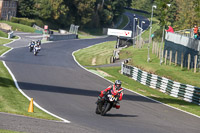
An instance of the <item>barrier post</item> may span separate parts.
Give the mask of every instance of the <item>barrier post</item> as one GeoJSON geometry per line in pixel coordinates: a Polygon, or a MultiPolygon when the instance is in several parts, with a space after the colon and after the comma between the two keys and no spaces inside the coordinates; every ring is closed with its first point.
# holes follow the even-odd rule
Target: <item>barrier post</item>
{"type": "Polygon", "coordinates": [[[167,63],[167,57],[168,51],[166,49],[165,54],[165,66],[167,63]]]}
{"type": "Polygon", "coordinates": [[[170,61],[169,65],[171,65],[172,59],[172,51],[170,49],[170,61]]]}
{"type": "Polygon", "coordinates": [[[183,60],[184,56],[182,52],[181,54],[181,69],[183,69],[183,60]]]}
{"type": "Polygon", "coordinates": [[[194,73],[196,73],[197,63],[197,55],[195,55],[195,59],[194,66],[194,73]]]}
{"type": "Polygon", "coordinates": [[[188,54],[188,71],[190,68],[190,64],[191,56],[192,55],[188,54]]]}
{"type": "Polygon", "coordinates": [[[176,50],[175,59],[175,66],[177,66],[177,52],[176,50]]]}

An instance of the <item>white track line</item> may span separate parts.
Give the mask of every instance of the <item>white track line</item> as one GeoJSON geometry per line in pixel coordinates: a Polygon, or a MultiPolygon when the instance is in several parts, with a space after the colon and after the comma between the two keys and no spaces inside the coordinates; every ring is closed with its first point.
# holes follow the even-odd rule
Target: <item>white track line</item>
{"type": "MultiPolygon", "coordinates": [[[[180,111],[188,114],[194,116],[198,118],[200,118],[200,116],[196,115],[191,113],[177,108],[169,105],[161,102],[148,97],[138,93],[132,90],[125,88],[124,89],[126,90],[141,96],[153,101],[161,104],[166,106],[180,111]]],[[[113,83],[113,82],[107,79],[102,76],[97,74],[98,73],[92,73],[94,72],[90,71],[84,67],[80,64],[79,63],[76,59],[74,55],[74,53],[79,51],[81,49],[74,51],[72,54],[73,57],[75,61],[79,66],[87,71],[96,75],[112,83],[113,83]]],[[[98,45],[102,43],[97,43],[99,44],[95,44],[98,45]]],[[[90,45],[89,47],[85,47],[87,48],[91,47],[90,45]]],[[[93,44],[92,46],[94,46],[93,44]]]]}
{"type": "MultiPolygon", "coordinates": [[[[14,75],[6,64],[4,60],[3,63],[6,68],[12,77],[13,80],[17,89],[18,89],[30,102],[31,98],[25,94],[19,86],[17,81],[14,75]]],[[[34,101],[34,105],[43,111],[51,115],[52,116],[53,116],[61,120],[65,123],[72,123],[70,121],[56,115],[48,111],[35,102],[34,101]]],[[[13,48],[10,49],[10,50],[1,55],[1,58],[3,56],[12,50],[13,48]]],[[[7,44],[4,44],[4,46],[5,46],[11,43],[11,42],[7,44]]]]}

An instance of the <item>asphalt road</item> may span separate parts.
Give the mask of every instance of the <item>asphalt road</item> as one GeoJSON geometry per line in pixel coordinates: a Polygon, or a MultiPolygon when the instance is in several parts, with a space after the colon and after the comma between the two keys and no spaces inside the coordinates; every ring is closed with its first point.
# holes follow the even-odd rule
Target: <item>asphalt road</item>
{"type": "MultiPolygon", "coordinates": [[[[101,90],[112,84],[106,80],[95,75],[85,70],[76,64],[72,56],[73,51],[106,41],[113,40],[113,38],[109,37],[107,38],[77,40],[71,40],[48,43],[42,45],[42,49],[38,55],[36,56],[29,52],[28,47],[21,47],[22,43],[20,41],[9,45],[12,47],[16,47],[12,51],[7,54],[3,58],[8,66],[15,76],[21,89],[30,97],[33,97],[38,104],[47,110],[71,122],[70,124],[66,124],[43,120],[24,117],[13,116],[8,114],[0,114],[0,128],[19,131],[32,132],[40,133],[39,132],[94,132],[119,133],[128,133],[132,132],[137,133],[199,133],[200,131],[199,127],[200,119],[191,115],[185,113],[155,102],[129,91],[125,91],[124,99],[121,103],[121,107],[119,110],[113,109],[107,114],[109,115],[103,117],[95,114],[95,102],[101,90]],[[21,48],[16,48],[19,44],[21,48]]],[[[22,38],[27,38],[27,35],[21,34],[22,38]]]]}

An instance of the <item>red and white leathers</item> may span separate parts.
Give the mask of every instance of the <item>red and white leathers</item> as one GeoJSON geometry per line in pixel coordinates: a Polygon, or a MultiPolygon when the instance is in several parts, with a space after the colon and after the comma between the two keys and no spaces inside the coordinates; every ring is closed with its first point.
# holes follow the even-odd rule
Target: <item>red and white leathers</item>
{"type": "MultiPolygon", "coordinates": [[[[118,96],[119,97],[119,101],[121,101],[123,96],[123,88],[120,87],[117,91],[116,86],[115,84],[110,86],[104,90],[102,90],[100,95],[98,95],[102,98],[104,96],[105,92],[109,91],[110,89],[112,92],[113,94],[118,96]],[[112,89],[113,90],[111,90],[111,89],[112,89]]],[[[120,108],[120,105],[118,101],[115,107],[117,108],[115,109],[118,109],[120,108]]]]}

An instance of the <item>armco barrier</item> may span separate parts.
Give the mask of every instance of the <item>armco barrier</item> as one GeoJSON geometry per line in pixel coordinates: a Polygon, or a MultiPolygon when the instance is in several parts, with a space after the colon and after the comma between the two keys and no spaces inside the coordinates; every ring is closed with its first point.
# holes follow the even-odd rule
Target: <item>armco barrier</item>
{"type": "Polygon", "coordinates": [[[180,82],[173,81],[164,77],[161,77],[157,75],[148,73],[139,69],[136,67],[130,66],[123,63],[121,65],[121,73],[129,77],[130,77],[136,81],[140,82],[141,84],[146,85],[150,87],[155,89],[159,89],[162,92],[170,95],[170,96],[182,98],[184,100],[188,102],[191,102],[200,105],[200,88],[191,85],[179,83],[180,82]]]}
{"type": "Polygon", "coordinates": [[[73,39],[77,39],[77,35],[75,34],[71,34],[61,35],[57,35],[51,34],[49,38],[49,41],[55,41],[64,40],[73,39]]]}

